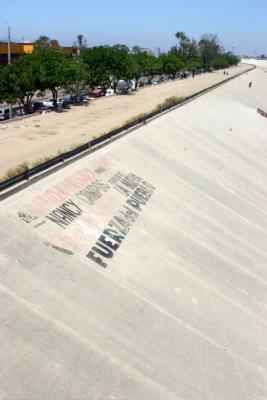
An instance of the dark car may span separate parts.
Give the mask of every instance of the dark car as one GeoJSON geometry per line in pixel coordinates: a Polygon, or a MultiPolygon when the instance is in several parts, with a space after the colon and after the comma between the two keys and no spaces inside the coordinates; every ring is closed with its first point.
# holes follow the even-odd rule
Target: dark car
{"type": "Polygon", "coordinates": [[[52,108],[47,106],[46,106],[41,102],[37,101],[32,104],[32,111],[30,112],[35,113],[40,113],[44,111],[50,110],[52,108]]]}
{"type": "Polygon", "coordinates": [[[84,104],[88,103],[88,100],[86,96],[85,95],[81,95],[79,96],[71,96],[71,98],[70,98],[74,105],[75,104],[84,104]]]}
{"type": "Polygon", "coordinates": [[[68,108],[69,105],[73,104],[73,102],[71,98],[72,97],[65,97],[63,98],[59,98],[57,102],[58,106],[65,108],[68,108]]]}

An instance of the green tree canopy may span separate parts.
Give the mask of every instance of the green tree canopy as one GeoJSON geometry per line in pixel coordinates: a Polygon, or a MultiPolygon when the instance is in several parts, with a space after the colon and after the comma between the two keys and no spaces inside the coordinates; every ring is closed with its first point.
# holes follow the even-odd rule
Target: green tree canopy
{"type": "Polygon", "coordinates": [[[57,99],[58,91],[66,84],[68,80],[70,75],[69,71],[70,71],[72,61],[69,58],[67,54],[60,50],[58,50],[51,48],[41,47],[36,50],[33,53],[36,58],[36,62],[38,66],[39,70],[39,90],[43,91],[47,89],[51,90],[55,107],[57,107],[57,99]]]}
{"type": "Polygon", "coordinates": [[[124,44],[117,44],[113,45],[113,48],[117,50],[121,50],[126,52],[127,54],[129,51],[129,47],[124,44]]]}
{"type": "Polygon", "coordinates": [[[186,56],[188,55],[189,51],[190,44],[190,40],[189,38],[184,32],[180,31],[175,34],[176,37],[179,41],[179,47],[178,52],[183,55],[186,56]]]}
{"type": "Polygon", "coordinates": [[[59,46],[59,43],[57,39],[51,39],[50,41],[50,45],[53,46],[59,46]]]}
{"type": "Polygon", "coordinates": [[[160,74],[161,70],[161,60],[151,55],[149,55],[143,52],[139,52],[139,53],[134,54],[130,57],[132,64],[133,75],[131,76],[135,78],[137,82],[142,76],[147,77],[150,82],[152,81],[154,75],[159,74],[160,74]]]}
{"type": "Polygon", "coordinates": [[[203,34],[205,35],[202,35],[200,40],[199,43],[199,48],[200,56],[202,60],[205,64],[210,64],[212,60],[213,60],[223,53],[219,43],[217,35],[207,34],[203,34]]]}
{"type": "Polygon", "coordinates": [[[148,83],[151,83],[154,76],[160,74],[162,69],[161,60],[152,55],[145,54],[146,58],[145,56],[144,73],[144,74],[148,79],[148,83]]]}
{"type": "Polygon", "coordinates": [[[78,34],[77,37],[77,46],[81,53],[87,46],[87,41],[83,34],[78,34]]]}
{"type": "Polygon", "coordinates": [[[222,69],[227,68],[234,65],[237,65],[240,61],[239,57],[235,56],[230,53],[226,54],[223,54],[219,56],[212,60],[211,65],[214,69],[222,69]]]}
{"type": "Polygon", "coordinates": [[[30,111],[30,104],[35,92],[39,89],[40,85],[39,74],[39,67],[36,56],[36,52],[29,54],[24,54],[19,57],[16,61],[11,64],[4,67],[1,75],[3,80],[2,87],[2,96],[5,101],[12,103],[19,102],[17,103],[22,104],[26,113],[30,111]]]}
{"type": "Polygon", "coordinates": [[[86,64],[88,73],[88,79],[89,83],[93,86],[100,86],[105,94],[107,88],[114,84],[114,88],[116,89],[116,86],[119,79],[126,78],[128,75],[129,62],[127,53],[125,51],[103,46],[86,49],[83,53],[82,56],[83,63],[86,64]]]}
{"type": "Polygon", "coordinates": [[[175,54],[171,53],[169,54],[161,54],[160,57],[159,57],[162,63],[162,72],[168,75],[172,75],[174,77],[175,77],[177,73],[185,68],[185,64],[180,57],[175,54]]]}
{"type": "Polygon", "coordinates": [[[39,46],[50,46],[50,38],[45,35],[40,35],[38,39],[36,41],[35,39],[35,44],[39,46]]]}
{"type": "Polygon", "coordinates": [[[88,77],[88,73],[86,67],[86,65],[79,61],[80,62],[74,62],[70,63],[70,64],[66,71],[66,79],[62,86],[63,87],[65,92],[73,96],[77,96],[79,95],[86,90],[87,86],[88,77]]]}
{"type": "Polygon", "coordinates": [[[3,68],[1,68],[0,73],[0,101],[2,102],[6,102],[12,104],[16,103],[18,96],[18,91],[16,85],[16,77],[14,73],[14,69],[12,65],[8,65],[3,68]]]}

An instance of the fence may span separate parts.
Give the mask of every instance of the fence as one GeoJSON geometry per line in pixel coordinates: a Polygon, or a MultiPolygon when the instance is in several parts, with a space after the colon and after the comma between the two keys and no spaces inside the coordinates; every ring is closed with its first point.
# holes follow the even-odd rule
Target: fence
{"type": "Polygon", "coordinates": [[[108,142],[108,140],[131,128],[136,127],[140,124],[148,121],[155,117],[160,115],[163,113],[168,112],[179,107],[208,92],[249,71],[253,70],[257,66],[253,66],[248,70],[244,71],[236,75],[226,79],[207,88],[197,92],[189,96],[184,97],[182,101],[175,105],[170,105],[149,113],[131,122],[102,135],[86,143],[71,150],[61,154],[37,166],[28,169],[24,172],[6,180],[0,183],[0,192],[13,186],[35,175],[67,160],[77,155],[93,148],[101,143],[108,142]]]}

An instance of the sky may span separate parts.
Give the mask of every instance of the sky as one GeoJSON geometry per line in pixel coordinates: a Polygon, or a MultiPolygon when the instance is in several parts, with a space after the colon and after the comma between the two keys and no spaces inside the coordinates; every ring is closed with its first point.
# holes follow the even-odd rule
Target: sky
{"type": "Polygon", "coordinates": [[[232,51],[236,54],[244,54],[255,56],[263,54],[267,55],[267,0],[198,0],[162,0],[137,0],[133,1],[121,0],[74,0],[47,0],[43,1],[29,0],[0,0],[0,40],[6,39],[9,25],[11,29],[11,39],[15,41],[33,41],[40,35],[45,35],[53,39],[57,39],[61,45],[72,45],[77,35],[82,33],[86,38],[89,47],[104,44],[112,45],[118,43],[125,44],[129,46],[138,45],[142,47],[148,47],[153,51],[157,46],[163,51],[169,50],[172,45],[176,44],[175,34],[178,30],[185,32],[189,37],[198,40],[202,34],[208,33],[217,34],[221,44],[226,51],[232,51]]]}

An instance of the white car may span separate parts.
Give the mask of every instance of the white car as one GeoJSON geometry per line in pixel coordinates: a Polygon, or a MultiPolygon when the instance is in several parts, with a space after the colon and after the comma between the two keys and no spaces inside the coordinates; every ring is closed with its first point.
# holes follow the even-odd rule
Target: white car
{"type": "Polygon", "coordinates": [[[47,107],[53,107],[54,105],[53,99],[48,99],[50,100],[45,100],[43,101],[43,105],[47,107]]]}
{"type": "Polygon", "coordinates": [[[106,90],[106,92],[105,96],[111,96],[115,94],[114,89],[109,88],[109,89],[106,90]]]}

